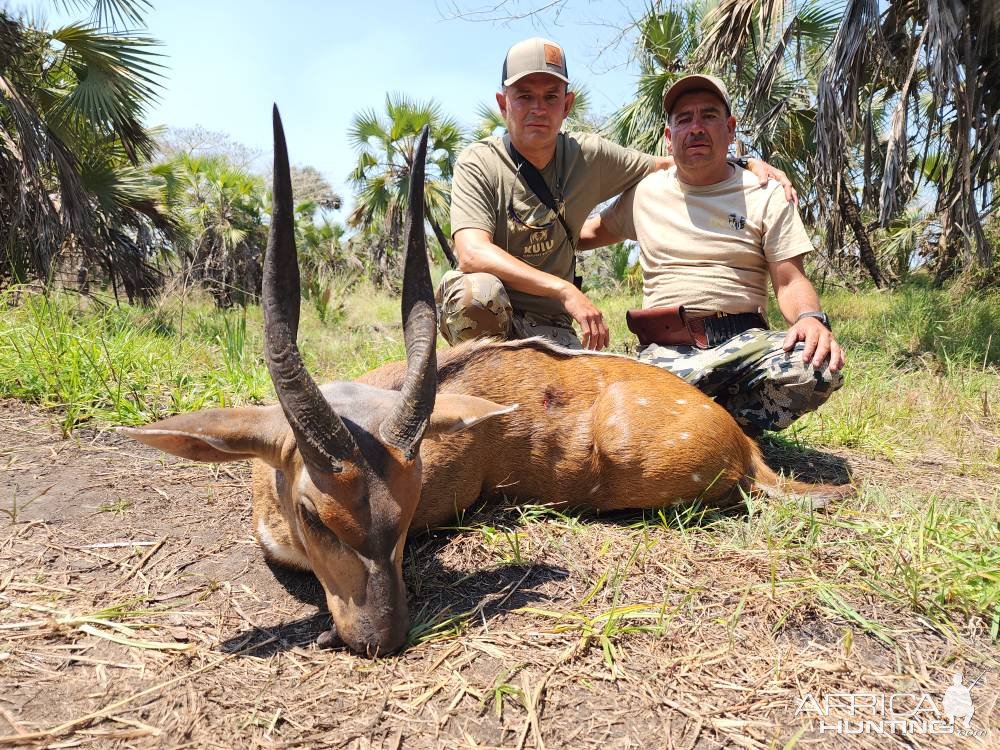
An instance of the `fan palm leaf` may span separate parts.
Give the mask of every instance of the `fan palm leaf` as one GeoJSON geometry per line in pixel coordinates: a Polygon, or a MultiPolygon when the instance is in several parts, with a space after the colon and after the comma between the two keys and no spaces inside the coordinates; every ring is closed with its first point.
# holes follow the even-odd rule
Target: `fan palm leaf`
{"type": "Polygon", "coordinates": [[[408,207],[408,190],[418,136],[425,124],[430,128],[426,169],[425,200],[427,204],[427,217],[446,255],[453,258],[447,237],[439,227],[446,217],[455,157],[465,141],[457,121],[443,114],[439,104],[433,101],[419,102],[403,94],[391,93],[386,96],[384,113],[367,110],[354,114],[347,136],[357,153],[357,160],[347,179],[355,190],[356,206],[348,217],[348,224],[361,229],[368,235],[385,234],[389,242],[374,241],[369,244],[372,254],[370,265],[377,277],[389,277],[389,266],[398,256],[404,220],[408,207]]]}
{"type": "MultiPolygon", "coordinates": [[[[71,237],[85,265],[98,264],[131,295],[150,293],[159,277],[148,263],[154,230],[170,231],[171,223],[156,195],[161,184],[157,175],[140,178],[136,168],[149,157],[152,142],[140,122],[146,106],[156,96],[160,72],[150,38],[75,23],[53,31],[34,28],[21,19],[0,10],[0,208],[3,263],[0,274],[13,273],[13,278],[52,277],[54,257],[71,237]],[[118,252],[126,253],[128,261],[119,266],[116,262],[118,252]]],[[[133,20],[142,3],[108,1],[92,7],[100,19],[114,13],[133,20]]]]}

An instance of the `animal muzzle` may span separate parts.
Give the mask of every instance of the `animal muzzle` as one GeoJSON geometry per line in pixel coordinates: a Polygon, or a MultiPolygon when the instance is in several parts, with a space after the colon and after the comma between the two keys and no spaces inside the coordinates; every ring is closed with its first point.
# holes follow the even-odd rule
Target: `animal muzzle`
{"type": "Polygon", "coordinates": [[[405,645],[409,630],[409,618],[404,585],[400,574],[393,570],[388,574],[376,573],[369,578],[366,590],[345,600],[327,591],[328,606],[333,617],[333,628],[319,637],[319,646],[343,645],[358,654],[376,658],[394,653],[405,645]]]}

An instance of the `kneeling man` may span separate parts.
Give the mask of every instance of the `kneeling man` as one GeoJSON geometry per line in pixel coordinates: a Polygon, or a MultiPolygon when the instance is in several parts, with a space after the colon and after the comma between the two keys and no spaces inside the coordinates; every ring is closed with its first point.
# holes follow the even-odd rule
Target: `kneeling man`
{"type": "Polygon", "coordinates": [[[725,84],[713,76],[693,75],[679,79],[665,92],[666,140],[676,165],[668,170],[651,173],[599,215],[588,220],[581,234],[582,247],[595,247],[629,238],[639,242],[644,281],[643,310],[630,319],[630,328],[640,333],[641,360],[669,369],[717,399],[749,434],[785,428],[801,415],[817,408],[842,384],[843,355],[813,287],[803,271],[803,256],[813,249],[794,204],[789,204],[775,181],[762,191],[756,178],[725,161],[736,127],[725,84]],[[789,325],[787,331],[768,331],[765,316],[769,276],[781,311],[789,325]]]}

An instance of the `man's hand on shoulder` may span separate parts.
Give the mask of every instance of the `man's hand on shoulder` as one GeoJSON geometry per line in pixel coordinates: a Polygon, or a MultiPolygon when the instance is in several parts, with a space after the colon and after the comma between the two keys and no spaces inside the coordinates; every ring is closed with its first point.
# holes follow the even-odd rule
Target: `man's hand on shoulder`
{"type": "Polygon", "coordinates": [[[789,203],[797,203],[797,193],[786,174],[781,170],[760,159],[754,158],[747,159],[748,168],[759,180],[761,188],[765,187],[770,180],[774,179],[781,185],[784,190],[786,199],[789,203]]]}
{"type": "Polygon", "coordinates": [[[788,330],[782,346],[786,352],[791,352],[799,341],[804,341],[803,362],[812,364],[813,368],[819,369],[829,356],[829,369],[835,373],[843,368],[845,361],[844,352],[835,339],[834,335],[820,320],[814,317],[803,317],[794,323],[788,330]]]}
{"type": "Polygon", "coordinates": [[[600,311],[583,292],[567,282],[560,297],[562,303],[566,311],[580,324],[583,336],[583,344],[584,348],[597,351],[603,350],[609,344],[609,330],[600,311]]]}

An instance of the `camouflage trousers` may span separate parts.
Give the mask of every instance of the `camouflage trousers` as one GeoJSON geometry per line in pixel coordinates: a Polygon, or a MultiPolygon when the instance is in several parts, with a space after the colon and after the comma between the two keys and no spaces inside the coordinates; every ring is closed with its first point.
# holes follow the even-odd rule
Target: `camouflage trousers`
{"type": "Polygon", "coordinates": [[[436,292],[436,298],[439,308],[440,332],[451,345],[479,337],[494,337],[504,339],[518,339],[541,336],[565,347],[578,349],[582,346],[572,326],[572,318],[566,314],[550,316],[514,310],[503,284],[497,277],[487,273],[464,273],[453,270],[444,274],[436,292]]]}
{"type": "Polygon", "coordinates": [[[811,364],[802,362],[803,342],[798,342],[792,352],[786,352],[781,348],[786,332],[751,329],[713,348],[701,350],[693,346],[673,346],[649,345],[640,352],[639,360],[667,369],[712,397],[730,413],[748,433],[784,429],[802,415],[818,408],[844,383],[841,373],[829,371],[828,361],[820,368],[814,369],[811,364]]]}

